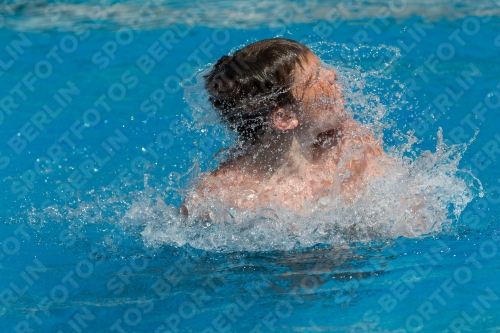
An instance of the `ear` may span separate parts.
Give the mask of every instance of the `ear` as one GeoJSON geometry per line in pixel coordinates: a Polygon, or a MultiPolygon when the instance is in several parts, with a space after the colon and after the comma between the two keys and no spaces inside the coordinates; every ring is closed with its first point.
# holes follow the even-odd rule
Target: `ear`
{"type": "Polygon", "coordinates": [[[272,122],[275,127],[280,130],[287,130],[294,129],[298,124],[299,123],[295,116],[290,112],[283,109],[284,108],[280,108],[272,112],[272,122]]]}

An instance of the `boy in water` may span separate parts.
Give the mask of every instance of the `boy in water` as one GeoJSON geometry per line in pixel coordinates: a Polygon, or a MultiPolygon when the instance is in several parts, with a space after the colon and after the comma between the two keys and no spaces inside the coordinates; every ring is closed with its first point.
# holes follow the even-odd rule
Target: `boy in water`
{"type": "Polygon", "coordinates": [[[345,111],[341,88],[337,80],[337,73],[322,66],[317,56],[303,44],[288,39],[274,38],[253,43],[236,52],[233,56],[224,56],[215,64],[206,78],[205,86],[210,96],[210,100],[222,119],[238,134],[240,150],[234,156],[220,165],[217,170],[205,176],[200,185],[186,198],[181,210],[186,214],[206,200],[221,202],[226,206],[242,209],[253,209],[275,203],[300,213],[304,212],[305,202],[314,202],[325,196],[341,198],[346,204],[353,203],[361,193],[368,179],[382,175],[388,160],[379,143],[371,132],[356,121],[345,111]]]}

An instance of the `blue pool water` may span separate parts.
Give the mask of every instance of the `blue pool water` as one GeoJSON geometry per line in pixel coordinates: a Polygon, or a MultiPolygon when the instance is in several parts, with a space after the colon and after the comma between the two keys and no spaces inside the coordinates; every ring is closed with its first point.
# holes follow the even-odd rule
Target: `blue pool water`
{"type": "MultiPolygon", "coordinates": [[[[500,206],[499,133],[500,83],[498,2],[446,1],[378,4],[374,1],[334,2],[309,1],[287,2],[252,1],[243,6],[232,1],[184,2],[158,0],[149,2],[119,1],[61,1],[8,2],[1,4],[0,35],[0,199],[0,332],[500,332],[500,289],[498,282],[500,231],[498,212],[500,206]],[[186,101],[182,83],[188,90],[197,74],[219,58],[254,40],[282,36],[305,42],[326,60],[362,75],[366,91],[381,99],[358,109],[373,123],[370,105],[382,105],[391,112],[383,116],[386,151],[405,143],[411,130],[417,141],[405,155],[413,159],[425,150],[435,152],[440,127],[446,145],[470,143],[460,160],[459,170],[445,169],[473,186],[473,200],[444,230],[409,239],[396,232],[360,238],[343,230],[316,238],[295,238],[263,229],[231,234],[215,228],[188,230],[175,227],[175,210],[198,171],[213,166],[212,156],[232,141],[225,130],[206,119],[203,125],[192,98],[186,101]]],[[[312,236],[321,228],[319,222],[310,221],[312,236]]]]}

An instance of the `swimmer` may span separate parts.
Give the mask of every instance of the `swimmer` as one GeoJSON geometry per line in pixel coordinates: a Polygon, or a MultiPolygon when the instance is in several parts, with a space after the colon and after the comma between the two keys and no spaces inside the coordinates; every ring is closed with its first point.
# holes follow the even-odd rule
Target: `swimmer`
{"type": "Polygon", "coordinates": [[[199,184],[185,199],[180,211],[187,215],[201,202],[208,200],[220,202],[237,209],[252,209],[278,204],[301,214],[305,212],[305,204],[315,202],[326,196],[338,198],[346,204],[351,204],[362,194],[367,180],[383,175],[391,162],[372,132],[357,121],[345,110],[341,87],[335,71],[322,66],[320,59],[303,44],[289,39],[275,38],[253,43],[235,52],[233,56],[222,56],[205,77],[205,86],[210,96],[210,101],[222,119],[238,136],[238,149],[214,171],[203,175],[199,184]]]}

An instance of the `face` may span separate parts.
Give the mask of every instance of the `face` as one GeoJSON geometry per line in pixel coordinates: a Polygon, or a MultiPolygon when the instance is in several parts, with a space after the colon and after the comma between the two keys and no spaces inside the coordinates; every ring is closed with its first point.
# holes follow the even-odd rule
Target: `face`
{"type": "Polygon", "coordinates": [[[319,134],[332,129],[338,127],[343,115],[344,101],[342,97],[341,88],[337,80],[337,73],[333,70],[325,68],[321,65],[319,58],[312,52],[306,57],[307,61],[302,64],[302,69],[299,65],[296,74],[296,84],[291,92],[298,101],[298,106],[300,109],[300,122],[319,134]]]}

